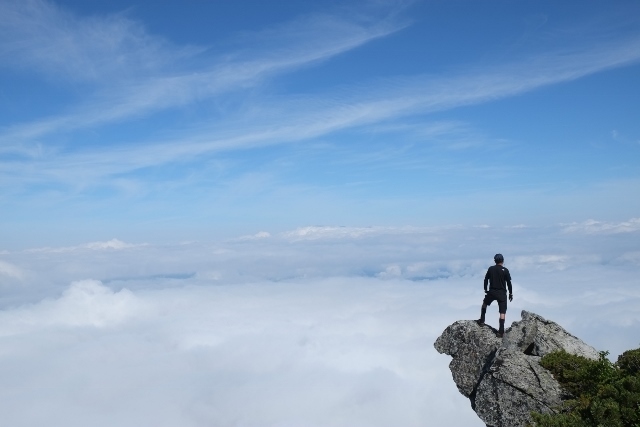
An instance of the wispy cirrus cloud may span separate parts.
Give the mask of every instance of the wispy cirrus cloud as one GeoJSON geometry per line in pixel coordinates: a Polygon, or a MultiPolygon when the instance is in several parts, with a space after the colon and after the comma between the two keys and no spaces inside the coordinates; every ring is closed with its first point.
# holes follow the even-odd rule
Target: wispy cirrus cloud
{"type": "Polygon", "coordinates": [[[0,14],[4,17],[0,22],[0,56],[4,67],[12,67],[41,74],[56,80],[63,79],[63,83],[84,82],[104,83],[123,80],[143,74],[148,75],[179,60],[193,55],[203,50],[193,46],[178,47],[159,37],[148,34],[142,25],[123,14],[105,16],[79,17],[52,2],[41,0],[7,1],[0,3],[0,14]]]}
{"type": "MultiPolygon", "coordinates": [[[[480,68],[447,78],[424,76],[378,80],[350,87],[348,91],[337,88],[322,95],[274,96],[252,101],[251,108],[228,112],[225,116],[217,119],[214,126],[196,122],[177,139],[146,141],[139,141],[135,144],[112,146],[107,149],[99,148],[36,160],[40,166],[35,174],[63,176],[77,177],[74,169],[87,176],[104,176],[129,172],[137,169],[190,160],[206,154],[309,140],[343,130],[383,123],[396,118],[442,111],[466,105],[478,104],[527,92],[545,86],[569,81],[614,67],[632,63],[640,59],[640,38],[620,40],[614,45],[606,44],[571,53],[557,52],[491,68],[480,68]]],[[[9,131],[33,136],[48,131],[62,123],[85,123],[128,116],[138,112],[175,105],[178,101],[187,103],[207,92],[207,73],[168,81],[163,84],[159,81],[147,83],[149,96],[133,97],[120,104],[105,106],[102,112],[96,115],[91,112],[54,119],[54,124],[45,121],[9,131]],[[166,95],[166,104],[161,100],[166,95]],[[196,80],[203,84],[193,84],[196,80]]],[[[213,78],[209,80],[210,93],[229,87],[227,84],[216,86],[222,79],[213,78]]],[[[253,77],[245,79],[240,71],[237,82],[252,80],[260,71],[248,71],[253,77]]],[[[214,71],[215,74],[235,75],[230,64],[228,70],[214,71]]],[[[265,67],[277,67],[294,60],[281,58],[284,62],[265,67]]],[[[14,165],[4,165],[8,174],[14,165]]],[[[449,132],[456,132],[456,126],[450,127],[449,132]]],[[[147,91],[141,89],[133,93],[141,94],[147,91]]]]}
{"type": "MultiPolygon", "coordinates": [[[[206,53],[203,48],[174,46],[145,32],[142,26],[121,15],[83,20],[47,2],[33,0],[25,3],[9,2],[3,7],[11,18],[3,27],[0,50],[23,67],[36,66],[44,70],[57,70],[56,63],[70,64],[68,74],[79,73],[101,79],[108,89],[99,89],[76,109],[71,108],[68,113],[14,126],[5,130],[0,138],[9,142],[27,140],[60,131],[70,131],[143,116],[169,108],[178,107],[213,97],[229,91],[245,89],[268,77],[321,61],[402,29],[407,24],[390,13],[365,20],[350,20],[337,15],[312,15],[271,29],[244,35],[241,44],[228,54],[202,58],[206,53]],[[123,69],[117,72],[101,63],[106,62],[123,69]],[[200,53],[199,61],[183,61],[200,53]],[[12,54],[19,46],[22,53],[14,58],[12,54]],[[130,75],[129,79],[117,79],[117,75],[130,75]]],[[[277,113],[294,123],[295,139],[308,138],[344,128],[373,123],[400,115],[438,111],[515,95],[543,86],[572,80],[610,68],[638,61],[640,40],[631,38],[564,52],[546,54],[492,68],[472,67],[470,72],[444,79],[427,76],[380,80],[349,88],[346,95],[342,88],[323,97],[305,96],[291,99],[268,99],[277,104],[261,109],[259,100],[253,108],[276,124],[283,120],[277,113]],[[304,132],[295,123],[304,124],[304,132]]],[[[282,126],[272,137],[287,140],[281,134],[292,127],[282,126]]],[[[259,139],[267,139],[272,132],[262,131],[259,139]]]]}
{"type": "MultiPolygon", "coordinates": [[[[121,179],[142,170],[198,162],[221,153],[316,140],[342,131],[392,129],[396,132],[416,132],[399,127],[397,119],[411,119],[464,106],[483,104],[636,62],[640,57],[640,39],[633,35],[611,40],[590,43],[533,54],[499,64],[469,64],[464,71],[452,72],[447,76],[420,75],[374,79],[347,86],[336,86],[312,93],[279,93],[259,90],[262,82],[323,61],[404,28],[407,22],[388,9],[372,12],[367,18],[339,15],[310,15],[269,29],[243,34],[222,54],[195,47],[176,46],[146,33],[144,28],[122,14],[103,19],[105,27],[119,21],[118,30],[139,41],[105,50],[102,56],[116,58],[118,49],[141,49],[159,59],[144,61],[147,68],[125,61],[121,65],[129,71],[122,79],[95,78],[93,88],[81,103],[67,108],[65,113],[11,126],[0,131],[1,149],[8,160],[0,163],[0,173],[5,193],[15,194],[39,184],[71,186],[79,191],[101,185],[117,188],[121,179]],[[74,138],[74,132],[90,130],[103,131],[124,121],[153,129],[130,137],[126,131],[110,137],[107,144],[86,144],[82,138],[74,138]],[[196,114],[172,130],[163,132],[162,121],[153,122],[156,114],[198,104],[196,114]],[[225,98],[234,100],[219,109],[217,103],[225,98]]],[[[13,25],[33,19],[40,19],[47,24],[70,22],[65,36],[72,40],[83,37],[84,20],[41,0],[24,3],[38,12],[27,13],[13,2],[13,9],[22,11],[21,18],[12,18],[13,25]]],[[[448,121],[427,125],[422,139],[443,140],[452,148],[465,149],[477,147],[485,137],[471,134],[462,122],[448,121]]],[[[22,66],[45,63],[46,57],[36,60],[21,59],[22,66]]],[[[0,46],[12,46],[10,32],[5,31],[0,46]]],[[[26,47],[35,46],[43,36],[27,38],[26,47]]]]}
{"type": "Polygon", "coordinates": [[[48,74],[63,74],[69,81],[88,80],[95,83],[95,91],[76,107],[69,107],[68,113],[10,127],[0,136],[1,140],[16,141],[40,137],[54,132],[75,130],[133,118],[207,99],[231,91],[249,88],[266,78],[327,59],[404,28],[407,22],[393,17],[388,10],[378,16],[356,20],[337,15],[322,14],[310,15],[274,28],[242,35],[232,51],[224,54],[213,54],[204,47],[177,46],[146,32],[143,26],[123,15],[114,15],[103,18],[79,18],[51,3],[39,0],[30,0],[23,3],[11,1],[3,5],[0,11],[10,17],[0,27],[0,57],[10,58],[7,64],[48,74]]]}

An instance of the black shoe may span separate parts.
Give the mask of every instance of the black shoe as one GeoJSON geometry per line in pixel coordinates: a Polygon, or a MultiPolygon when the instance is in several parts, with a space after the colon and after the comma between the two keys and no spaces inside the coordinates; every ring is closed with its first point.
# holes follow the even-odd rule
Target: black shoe
{"type": "Polygon", "coordinates": [[[477,321],[476,319],[476,323],[480,326],[484,326],[485,324],[485,323],[482,319],[478,319],[477,321]]]}
{"type": "Polygon", "coordinates": [[[498,332],[497,335],[498,338],[503,338],[504,334],[504,332],[498,332]]]}

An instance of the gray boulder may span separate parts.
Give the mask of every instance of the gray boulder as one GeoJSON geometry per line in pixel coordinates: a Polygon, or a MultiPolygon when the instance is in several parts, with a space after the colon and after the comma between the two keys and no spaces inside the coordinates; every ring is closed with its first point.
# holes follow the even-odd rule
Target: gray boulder
{"type": "Polygon", "coordinates": [[[522,320],[513,323],[505,332],[504,339],[496,338],[496,330],[486,325],[481,327],[474,321],[466,320],[458,321],[447,327],[434,344],[437,351],[453,357],[450,366],[454,381],[461,393],[470,399],[471,406],[488,427],[523,427],[530,423],[532,411],[545,413],[554,412],[567,397],[551,374],[539,365],[540,358],[551,351],[562,350],[596,360],[599,354],[595,349],[569,333],[557,324],[533,313],[522,311],[522,320]]]}

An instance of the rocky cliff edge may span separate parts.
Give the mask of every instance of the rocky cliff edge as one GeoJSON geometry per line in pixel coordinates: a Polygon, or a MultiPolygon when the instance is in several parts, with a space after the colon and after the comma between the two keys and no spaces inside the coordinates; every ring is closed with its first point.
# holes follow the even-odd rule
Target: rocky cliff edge
{"type": "Polygon", "coordinates": [[[496,338],[496,330],[487,325],[481,326],[471,320],[458,321],[447,327],[434,344],[437,351],[454,357],[449,366],[460,393],[469,398],[473,409],[488,427],[523,427],[531,422],[530,411],[548,413],[554,411],[567,397],[551,374],[538,364],[541,357],[553,351],[560,350],[597,360],[599,354],[596,350],[568,332],[556,323],[530,312],[522,311],[522,320],[514,322],[506,331],[503,339],[496,338]]]}

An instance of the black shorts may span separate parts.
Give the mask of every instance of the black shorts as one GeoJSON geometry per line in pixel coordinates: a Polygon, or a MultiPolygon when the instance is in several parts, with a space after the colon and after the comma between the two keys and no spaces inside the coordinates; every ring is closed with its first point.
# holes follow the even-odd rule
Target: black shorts
{"type": "Polygon", "coordinates": [[[488,306],[494,301],[498,300],[499,313],[504,314],[507,312],[507,297],[506,292],[496,291],[490,291],[486,295],[482,303],[488,306]]]}

